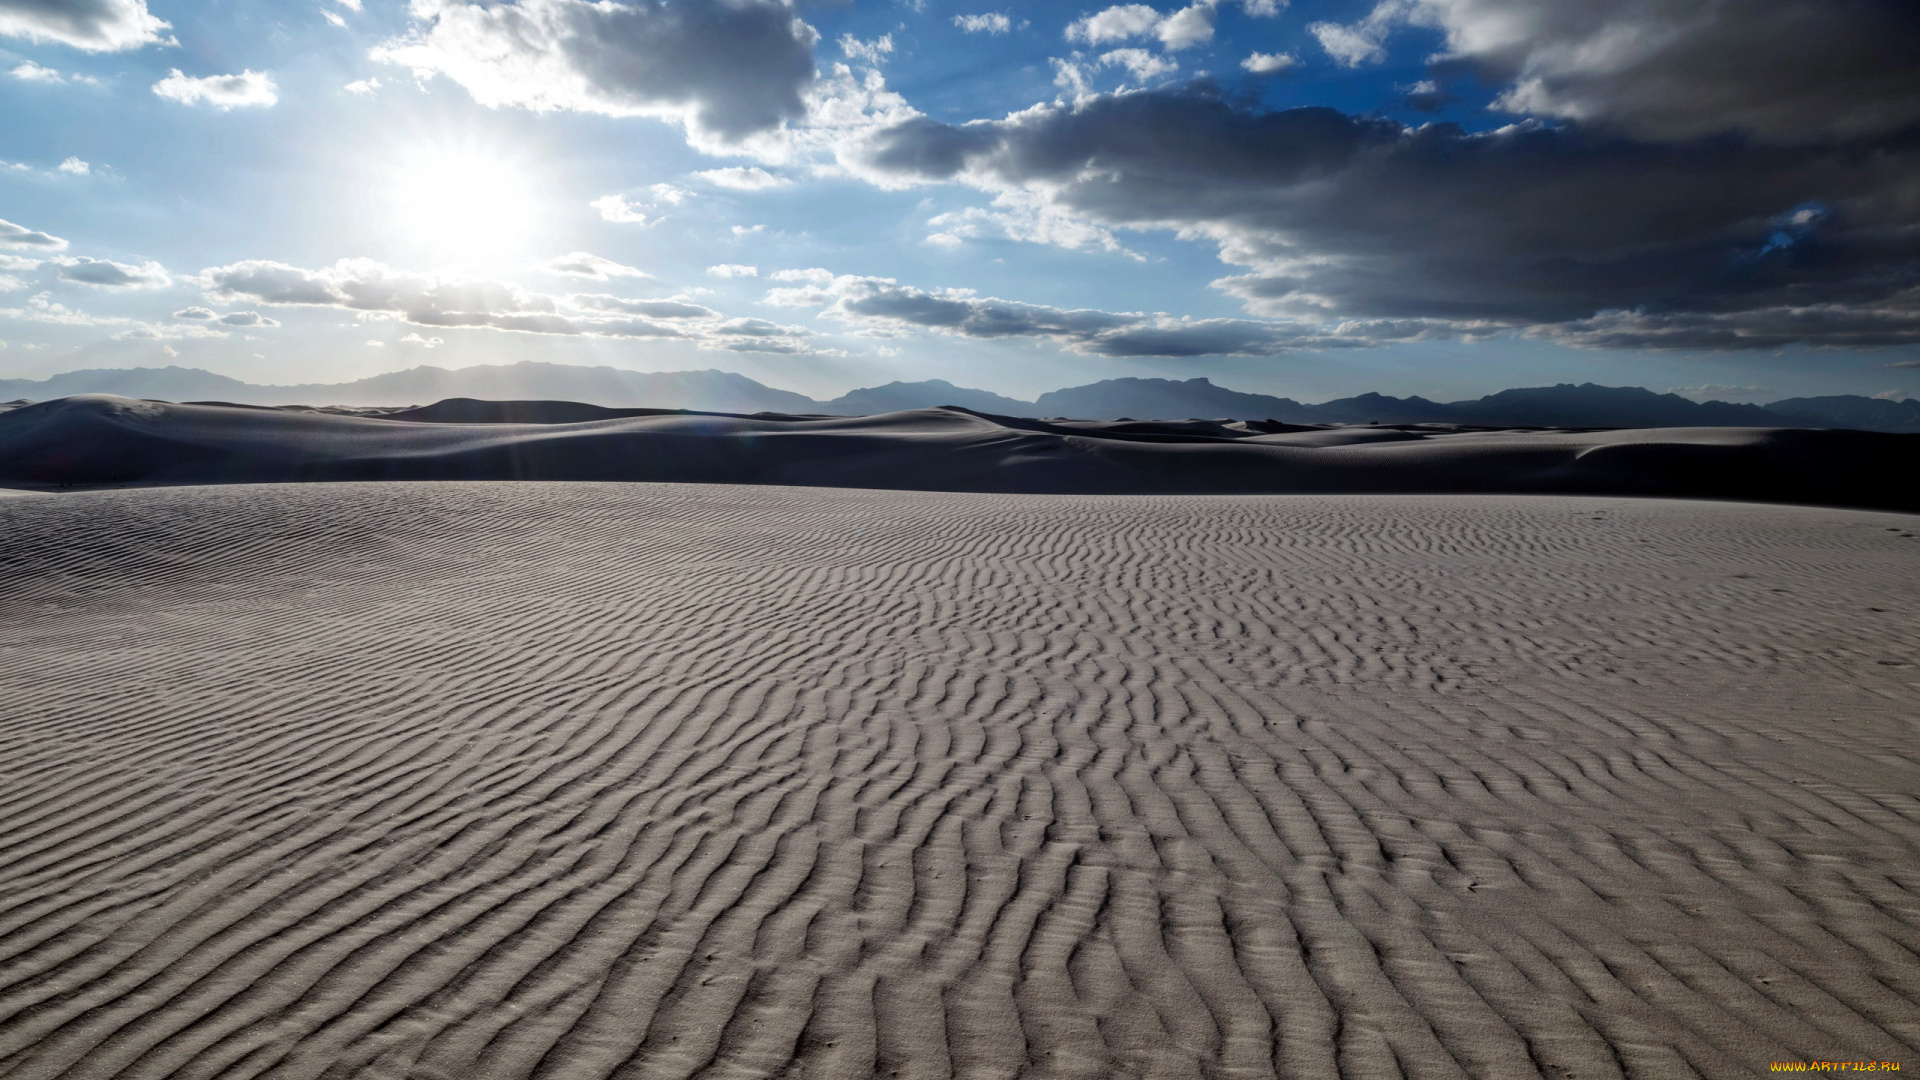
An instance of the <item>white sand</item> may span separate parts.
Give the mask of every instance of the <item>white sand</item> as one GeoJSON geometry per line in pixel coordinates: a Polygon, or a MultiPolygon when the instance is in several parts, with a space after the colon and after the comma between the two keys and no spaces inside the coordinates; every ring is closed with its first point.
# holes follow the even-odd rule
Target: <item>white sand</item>
{"type": "Polygon", "coordinates": [[[0,502],[0,1076],[30,1078],[552,1077],[1755,1077],[1774,1059],[1920,1060],[1920,518],[1836,510],[1578,498],[1014,496],[676,485],[474,483],[239,486],[69,494],[0,502]]]}

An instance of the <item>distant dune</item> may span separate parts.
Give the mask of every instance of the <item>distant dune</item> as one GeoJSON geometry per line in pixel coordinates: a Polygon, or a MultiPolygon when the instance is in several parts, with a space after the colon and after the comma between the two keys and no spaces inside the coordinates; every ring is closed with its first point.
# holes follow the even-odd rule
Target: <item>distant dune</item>
{"type": "Polygon", "coordinates": [[[1444,426],[1311,427],[1262,422],[1052,422],[987,415],[956,408],[915,410],[854,418],[616,410],[569,402],[445,402],[425,409],[359,415],[80,396],[0,412],[0,484],[176,484],[272,481],[546,479],[740,483],[990,492],[1110,493],[1485,493],[1654,495],[1920,509],[1920,486],[1887,479],[1920,475],[1920,436],[1761,428],[1687,428],[1592,431],[1471,430],[1444,426]]]}
{"type": "Polygon", "coordinates": [[[747,1077],[1750,1079],[1774,1061],[1920,1061],[1920,749],[1920,518],[1837,510],[1624,499],[1354,496],[1025,496],[700,485],[378,483],[197,487],[0,499],[0,1074],[11,1080],[381,1077],[456,1080],[747,1077]]]}

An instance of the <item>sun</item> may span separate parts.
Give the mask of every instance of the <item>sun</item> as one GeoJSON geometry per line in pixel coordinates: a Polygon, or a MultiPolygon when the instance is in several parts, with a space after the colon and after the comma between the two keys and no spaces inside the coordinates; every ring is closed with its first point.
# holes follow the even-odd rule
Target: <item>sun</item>
{"type": "Polygon", "coordinates": [[[537,231],[541,202],[524,164],[506,153],[473,147],[417,147],[398,156],[389,189],[396,226],[410,242],[439,259],[485,258],[514,252],[526,246],[537,231]]]}

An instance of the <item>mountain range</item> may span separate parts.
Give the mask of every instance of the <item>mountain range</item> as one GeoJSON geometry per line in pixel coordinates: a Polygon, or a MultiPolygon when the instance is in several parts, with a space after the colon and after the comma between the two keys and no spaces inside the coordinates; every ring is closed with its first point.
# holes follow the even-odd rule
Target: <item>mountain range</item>
{"type": "Polygon", "coordinates": [[[1119,378],[1047,392],[1030,402],[936,380],[888,383],[821,401],[759,383],[739,374],[714,370],[655,373],[531,362],[452,369],[424,366],[343,383],[257,385],[198,369],[175,367],[73,371],[42,380],[0,380],[0,399],[44,400],[89,392],[174,401],[220,401],[260,405],[420,405],[449,398],[580,401],[615,407],[641,407],[739,413],[863,415],[948,405],[1001,416],[1139,420],[1190,418],[1270,419],[1290,424],[1451,424],[1481,427],[1595,428],[1732,426],[1834,428],[1920,434],[1920,399],[1890,400],[1853,395],[1795,398],[1759,405],[1694,400],[1641,388],[1570,384],[1506,390],[1480,398],[1446,403],[1370,393],[1314,404],[1216,386],[1207,379],[1119,378]]]}

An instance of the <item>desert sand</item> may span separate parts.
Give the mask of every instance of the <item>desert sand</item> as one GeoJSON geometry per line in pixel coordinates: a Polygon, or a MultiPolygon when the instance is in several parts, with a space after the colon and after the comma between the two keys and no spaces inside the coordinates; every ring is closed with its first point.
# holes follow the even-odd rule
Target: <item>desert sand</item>
{"type": "Polygon", "coordinates": [[[142,488],[0,499],[0,1076],[27,1078],[492,1077],[1756,1077],[1775,1060],[1920,1060],[1920,517],[1850,510],[1594,497],[1019,495],[684,484],[384,482],[142,488]]]}
{"type": "Polygon", "coordinates": [[[319,411],[84,395],[0,412],[0,484],[81,485],[373,480],[588,480],[738,483],[959,491],[1082,494],[1213,493],[1498,493],[1640,495],[1810,503],[1920,512],[1920,485],[1887,480],[1920,475],[1920,435],[1781,428],[1668,428],[1609,430],[1475,429],[1443,425],[1307,426],[1255,420],[1126,421],[1013,418],[948,407],[853,417],[725,414],[606,408],[574,402],[492,402],[458,399],[410,410],[319,411]]]}

